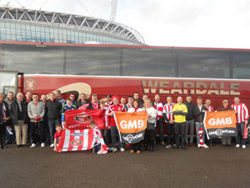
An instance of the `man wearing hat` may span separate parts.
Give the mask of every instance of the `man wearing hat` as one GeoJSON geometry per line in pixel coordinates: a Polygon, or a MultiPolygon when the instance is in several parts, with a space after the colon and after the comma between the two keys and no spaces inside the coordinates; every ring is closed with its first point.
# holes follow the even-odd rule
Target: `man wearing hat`
{"type": "MultiPolygon", "coordinates": [[[[113,96],[112,99],[113,105],[112,105],[109,107],[108,116],[110,116],[110,128],[111,134],[112,148],[113,146],[112,150],[114,153],[117,152],[117,148],[116,146],[118,134],[118,130],[116,126],[116,123],[114,117],[114,112],[124,112],[126,111],[123,105],[119,104],[120,98],[117,96],[113,96]]],[[[119,138],[120,151],[123,152],[125,151],[124,147],[122,143],[119,138]]]]}

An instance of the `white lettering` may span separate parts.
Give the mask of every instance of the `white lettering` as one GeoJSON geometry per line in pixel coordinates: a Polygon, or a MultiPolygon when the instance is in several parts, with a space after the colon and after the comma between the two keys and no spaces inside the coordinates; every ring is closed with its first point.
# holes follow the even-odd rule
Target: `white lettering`
{"type": "Polygon", "coordinates": [[[120,125],[122,129],[126,129],[127,125],[127,122],[124,120],[123,119],[120,123],[120,125]]]}
{"type": "Polygon", "coordinates": [[[136,121],[138,120],[135,120],[131,121],[133,120],[125,121],[127,120],[122,120],[120,123],[121,128],[124,129],[139,129],[143,127],[144,123],[144,122],[145,121],[141,120],[136,121]]]}
{"type": "Polygon", "coordinates": [[[218,125],[216,126],[224,125],[228,125],[232,124],[232,119],[231,118],[227,118],[223,119],[225,118],[217,119],[212,118],[207,122],[212,126],[218,125]]]}
{"type": "Polygon", "coordinates": [[[233,123],[231,118],[226,118],[226,124],[232,124],[233,123]]]}

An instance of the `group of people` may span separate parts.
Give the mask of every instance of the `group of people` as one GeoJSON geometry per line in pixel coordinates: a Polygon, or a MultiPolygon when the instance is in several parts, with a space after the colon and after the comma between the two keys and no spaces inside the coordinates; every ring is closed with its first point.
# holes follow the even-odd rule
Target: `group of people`
{"type": "MultiPolygon", "coordinates": [[[[15,95],[10,91],[5,99],[5,94],[0,94],[0,140],[2,149],[7,148],[5,143],[16,143],[16,147],[28,146],[27,142],[31,148],[35,147],[39,144],[42,148],[47,143],[55,149],[61,134],[62,126],[66,124],[65,119],[65,111],[81,108],[90,109],[104,109],[106,112],[106,125],[109,129],[101,130],[106,144],[111,146],[111,151],[115,153],[119,148],[122,153],[128,147],[131,153],[140,153],[143,151],[153,151],[156,140],[156,133],[159,133],[159,142],[168,149],[172,147],[175,149],[181,148],[185,150],[187,146],[193,146],[195,137],[197,147],[208,148],[208,144],[212,145],[212,140],[207,141],[207,143],[201,144],[201,140],[206,138],[204,130],[200,136],[198,131],[204,128],[203,122],[205,111],[211,112],[216,110],[211,105],[211,100],[207,98],[204,105],[202,97],[198,97],[196,103],[192,101],[192,96],[187,96],[185,103],[180,95],[175,103],[173,103],[172,97],[168,96],[165,104],[157,93],[152,102],[146,94],[140,98],[139,93],[135,92],[133,96],[128,96],[128,98],[106,95],[106,101],[98,100],[97,94],[92,94],[90,101],[84,93],[79,95],[79,100],[75,100],[75,95],[71,94],[66,100],[62,98],[60,89],[47,95],[42,95],[39,100],[39,94],[27,92],[24,97],[23,93],[19,92],[15,95]],[[148,115],[148,120],[144,140],[139,143],[131,145],[124,145],[120,140],[114,117],[114,112],[138,112],[140,111],[146,111],[148,115]],[[167,138],[165,140],[164,133],[166,127],[167,138]]],[[[234,103],[230,107],[228,99],[222,100],[222,106],[215,111],[220,111],[234,110],[236,114],[236,123],[237,130],[236,143],[236,147],[246,148],[246,141],[243,137],[244,125],[248,123],[249,114],[246,105],[240,102],[240,97],[234,97],[234,103]]],[[[223,146],[231,145],[232,137],[221,137],[223,146]]]]}

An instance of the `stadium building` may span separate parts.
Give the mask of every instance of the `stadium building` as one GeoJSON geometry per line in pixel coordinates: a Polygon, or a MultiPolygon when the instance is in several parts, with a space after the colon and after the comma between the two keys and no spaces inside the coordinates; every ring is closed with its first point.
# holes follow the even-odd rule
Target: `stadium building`
{"type": "Polygon", "coordinates": [[[22,8],[0,7],[0,41],[16,41],[50,43],[67,43],[86,44],[90,43],[101,44],[109,44],[132,45],[139,45],[144,44],[144,40],[141,34],[134,29],[125,25],[107,20],[92,17],[61,13],[26,9],[22,8]]]}

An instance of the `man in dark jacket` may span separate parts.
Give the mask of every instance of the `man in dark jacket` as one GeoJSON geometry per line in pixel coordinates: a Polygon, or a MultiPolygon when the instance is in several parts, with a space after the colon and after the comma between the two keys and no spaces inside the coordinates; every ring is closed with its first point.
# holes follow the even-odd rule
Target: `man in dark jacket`
{"type": "Polygon", "coordinates": [[[190,142],[189,142],[191,146],[193,145],[194,133],[194,114],[195,106],[196,106],[194,102],[193,103],[192,98],[190,95],[186,97],[186,102],[183,104],[187,104],[186,105],[188,109],[188,114],[186,116],[186,135],[185,133],[186,144],[188,144],[188,137],[190,138],[190,142]],[[188,135],[189,131],[189,126],[190,128],[190,135],[188,135]]]}
{"type": "MultiPolygon", "coordinates": [[[[233,108],[229,106],[229,101],[226,99],[222,101],[223,106],[218,109],[218,111],[227,111],[234,110],[233,108]]],[[[229,145],[227,146],[231,146],[231,136],[225,136],[227,137],[222,137],[221,141],[222,139],[222,145],[224,146],[229,145]]]]}
{"type": "Polygon", "coordinates": [[[29,119],[28,115],[27,108],[28,103],[24,100],[22,99],[24,98],[23,93],[19,92],[16,96],[17,98],[11,105],[10,111],[10,115],[13,121],[14,127],[15,127],[16,139],[16,143],[17,147],[26,146],[27,142],[28,127],[29,119]]]}
{"type": "MultiPolygon", "coordinates": [[[[11,118],[10,116],[10,118],[6,123],[6,129],[8,129],[9,131],[6,131],[6,144],[10,144],[14,142],[15,138],[14,140],[14,135],[9,132],[10,130],[12,133],[14,133],[14,127],[13,122],[11,118]]],[[[5,102],[9,105],[8,106],[10,112],[11,105],[14,101],[15,96],[13,92],[11,90],[7,95],[6,100],[5,98],[5,102]]]]}
{"type": "Polygon", "coordinates": [[[87,105],[86,108],[87,109],[93,109],[92,104],[87,98],[85,93],[81,93],[80,95],[80,99],[78,100],[76,104],[77,108],[81,107],[83,105],[87,105]]]}
{"type": "Polygon", "coordinates": [[[62,107],[61,103],[56,100],[55,95],[54,93],[50,93],[49,95],[49,99],[47,102],[46,100],[45,109],[47,115],[48,125],[49,126],[50,142],[51,143],[50,147],[54,147],[54,142],[55,126],[56,124],[60,124],[61,113],[60,112],[62,107]]]}
{"type": "Polygon", "coordinates": [[[196,106],[194,111],[195,119],[195,124],[197,140],[197,146],[198,148],[202,147],[204,148],[208,148],[208,146],[206,144],[202,145],[199,144],[200,142],[199,132],[200,128],[203,128],[203,134],[202,136],[204,140],[205,138],[205,131],[203,122],[205,111],[206,113],[207,109],[202,103],[202,99],[203,98],[199,97],[197,99],[197,106],[196,106]]]}
{"type": "Polygon", "coordinates": [[[1,149],[8,148],[5,146],[6,132],[6,123],[10,118],[9,110],[8,105],[4,100],[5,98],[4,94],[0,93],[0,135],[1,149]]]}

